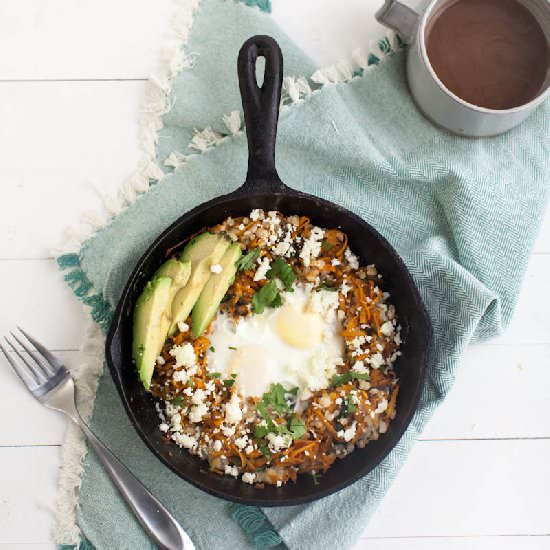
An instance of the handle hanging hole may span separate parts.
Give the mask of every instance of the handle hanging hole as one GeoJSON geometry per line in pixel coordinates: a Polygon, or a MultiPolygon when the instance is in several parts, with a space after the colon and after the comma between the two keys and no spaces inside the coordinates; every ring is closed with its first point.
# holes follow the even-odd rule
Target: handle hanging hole
{"type": "Polygon", "coordinates": [[[265,69],[266,61],[265,56],[258,56],[256,60],[255,70],[257,86],[261,89],[263,85],[265,76],[265,69]]]}

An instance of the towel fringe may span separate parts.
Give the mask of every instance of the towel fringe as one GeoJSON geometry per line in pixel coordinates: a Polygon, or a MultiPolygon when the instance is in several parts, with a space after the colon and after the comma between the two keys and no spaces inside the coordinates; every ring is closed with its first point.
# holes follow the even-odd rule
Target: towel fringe
{"type": "Polygon", "coordinates": [[[271,13],[272,8],[271,4],[271,0],[235,0],[238,2],[244,3],[250,7],[257,7],[261,11],[268,13],[271,13]]]}
{"type": "Polygon", "coordinates": [[[234,520],[250,538],[254,545],[258,550],[262,550],[272,548],[279,546],[282,542],[280,535],[275,531],[271,524],[261,510],[256,507],[233,503],[229,503],[228,507],[234,520]]]}

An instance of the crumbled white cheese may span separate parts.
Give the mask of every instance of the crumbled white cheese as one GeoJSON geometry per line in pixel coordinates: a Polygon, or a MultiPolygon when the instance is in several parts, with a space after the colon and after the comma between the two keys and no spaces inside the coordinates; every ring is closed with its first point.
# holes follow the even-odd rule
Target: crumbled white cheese
{"type": "Polygon", "coordinates": [[[322,407],[326,408],[330,406],[331,402],[331,401],[328,395],[324,395],[319,399],[319,403],[322,407]]]}
{"type": "Polygon", "coordinates": [[[238,470],[239,469],[235,466],[226,465],[224,470],[225,474],[230,475],[234,477],[238,477],[239,473],[238,470]]]}
{"type": "Polygon", "coordinates": [[[312,311],[319,314],[326,319],[330,313],[338,308],[338,293],[326,290],[320,290],[310,294],[309,306],[312,311]]]}
{"type": "Polygon", "coordinates": [[[189,414],[189,420],[194,423],[197,423],[201,421],[204,415],[206,415],[208,411],[206,404],[202,403],[192,407],[189,414]]]}
{"type": "Polygon", "coordinates": [[[217,452],[219,452],[220,451],[222,447],[222,444],[221,440],[215,440],[212,446],[213,450],[217,452]]]}
{"type": "Polygon", "coordinates": [[[178,413],[174,413],[170,418],[171,430],[174,431],[180,431],[181,429],[181,415],[178,413]]]}
{"type": "Polygon", "coordinates": [[[264,213],[262,209],[255,209],[251,211],[250,216],[249,216],[252,221],[256,221],[264,217],[264,213]]]}
{"type": "Polygon", "coordinates": [[[236,430],[235,426],[222,426],[221,430],[224,436],[228,438],[233,436],[235,434],[235,430],[236,430]]]}
{"type": "Polygon", "coordinates": [[[338,310],[337,312],[337,316],[339,321],[343,321],[345,318],[345,312],[342,310],[338,310]]]}
{"type": "Polygon", "coordinates": [[[386,322],[382,324],[380,328],[380,332],[386,336],[390,336],[393,333],[394,329],[393,325],[390,321],[386,321],[386,322]]]}
{"type": "Polygon", "coordinates": [[[377,414],[379,414],[384,412],[387,410],[388,402],[386,399],[382,399],[378,405],[374,412],[377,414]]]}
{"type": "Polygon", "coordinates": [[[196,358],[195,352],[193,347],[191,343],[186,343],[181,346],[177,345],[172,348],[169,353],[175,358],[176,362],[176,368],[182,367],[191,367],[195,364],[196,358]]]}
{"type": "Polygon", "coordinates": [[[283,256],[287,253],[291,246],[290,242],[282,241],[281,241],[275,245],[272,249],[272,254],[278,256],[283,256]]]}
{"type": "Polygon", "coordinates": [[[361,348],[366,342],[367,341],[365,336],[355,336],[349,343],[350,347],[356,350],[360,350],[361,348]]]}
{"type": "Polygon", "coordinates": [[[245,449],[246,454],[251,454],[254,450],[254,448],[252,444],[249,444],[245,449]]]}
{"type": "Polygon", "coordinates": [[[340,288],[340,294],[341,292],[343,296],[346,297],[348,293],[351,288],[346,282],[344,279],[340,288]]]}
{"type": "Polygon", "coordinates": [[[210,270],[213,273],[218,274],[222,272],[222,266],[219,264],[213,264],[215,265],[211,265],[210,270]]]}
{"type": "Polygon", "coordinates": [[[358,373],[360,374],[364,374],[369,372],[362,361],[356,361],[353,366],[352,369],[353,371],[358,373]]]}
{"type": "Polygon", "coordinates": [[[225,421],[229,424],[236,424],[242,420],[242,411],[239,397],[237,393],[233,393],[231,398],[225,405],[225,421]]]}
{"type": "Polygon", "coordinates": [[[205,401],[206,395],[204,390],[199,388],[195,391],[191,400],[192,403],[198,405],[202,404],[205,401]]]}
{"type": "Polygon", "coordinates": [[[189,377],[185,369],[175,371],[172,376],[173,381],[176,382],[186,383],[189,377]]]}
{"type": "Polygon", "coordinates": [[[183,392],[185,395],[189,396],[193,395],[193,389],[190,387],[188,387],[184,389],[183,392]]]}
{"type": "Polygon", "coordinates": [[[334,258],[331,260],[331,264],[332,266],[336,266],[340,265],[341,262],[340,261],[338,258],[334,258]]]}
{"type": "Polygon", "coordinates": [[[379,369],[382,366],[384,365],[384,359],[381,353],[377,352],[365,360],[375,369],[379,369]]]}
{"type": "Polygon", "coordinates": [[[184,433],[177,433],[172,435],[172,439],[180,446],[189,449],[194,449],[198,444],[197,440],[194,437],[184,433]]]}
{"type": "Polygon", "coordinates": [[[289,366],[289,372],[296,375],[299,385],[302,390],[317,391],[328,387],[330,379],[336,374],[336,367],[342,363],[342,358],[332,353],[321,352],[320,350],[313,353],[307,361],[297,366],[289,366]]]}
{"type": "Polygon", "coordinates": [[[289,446],[291,442],[291,437],[278,434],[276,434],[269,432],[266,437],[269,442],[269,447],[276,452],[280,450],[289,446]]]}
{"type": "Polygon", "coordinates": [[[344,431],[343,436],[344,440],[347,442],[351,441],[355,436],[356,432],[356,426],[357,426],[356,422],[353,422],[353,423],[349,428],[344,431]]]}
{"type": "Polygon", "coordinates": [[[283,486],[282,485],[282,481],[281,480],[277,480],[276,482],[276,486],[279,487],[283,486]]]}
{"type": "Polygon", "coordinates": [[[186,323],[182,321],[178,321],[177,325],[180,332],[183,333],[187,332],[189,329],[189,325],[186,323]]]}
{"type": "Polygon", "coordinates": [[[242,481],[246,483],[253,484],[254,481],[256,476],[254,473],[245,472],[242,476],[242,481]]]}
{"type": "Polygon", "coordinates": [[[304,241],[299,255],[303,262],[304,266],[309,266],[312,258],[317,258],[321,251],[321,242],[325,234],[324,230],[316,226],[314,226],[311,231],[310,236],[306,239],[304,241]]]}
{"type": "Polygon", "coordinates": [[[357,269],[359,268],[359,264],[357,256],[351,252],[351,251],[348,246],[345,251],[344,256],[346,260],[352,269],[357,269]]]}
{"type": "Polygon", "coordinates": [[[156,359],[156,363],[160,365],[164,365],[165,364],[165,360],[162,356],[158,356],[156,359]]]}
{"type": "Polygon", "coordinates": [[[266,274],[270,267],[270,262],[269,260],[266,256],[261,262],[254,276],[254,281],[259,281],[265,279],[266,279],[266,274]]]}
{"type": "Polygon", "coordinates": [[[248,442],[248,437],[246,434],[239,438],[235,438],[234,442],[237,447],[242,450],[243,449],[247,446],[248,442]]]}
{"type": "Polygon", "coordinates": [[[159,429],[164,433],[168,431],[170,426],[166,423],[165,424],[164,422],[159,425],[159,429]]]}

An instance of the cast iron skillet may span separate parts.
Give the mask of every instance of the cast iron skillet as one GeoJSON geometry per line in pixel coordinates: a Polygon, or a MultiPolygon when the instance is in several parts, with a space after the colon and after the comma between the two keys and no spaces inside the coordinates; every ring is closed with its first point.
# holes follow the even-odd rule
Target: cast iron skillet
{"type": "Polygon", "coordinates": [[[245,183],[235,191],[200,205],[184,215],[163,232],[140,259],[124,289],[116,310],[106,343],[106,359],[124,406],[136,430],[153,453],[180,477],[211,494],[230,500],[250,505],[272,506],[300,504],[323,497],[341,489],[370,472],[398,442],[410,421],[419,401],[432,338],[432,328],[424,306],[405,265],[387,241],[365,221],[342,207],[325,200],[293,190],[282,183],[275,168],[275,142],[281,91],[283,59],[279,46],[271,37],[255,36],[245,42],[238,56],[238,73],[248,139],[249,155],[248,171],[245,183]],[[218,476],[207,471],[207,464],[166,440],[158,428],[159,420],[151,395],[144,390],[138,378],[131,354],[133,308],[136,300],[148,280],[174,247],[190,236],[231,216],[245,216],[254,208],[280,211],[287,215],[296,214],[309,216],[314,224],[324,227],[338,227],[348,234],[351,247],[364,263],[375,263],[384,277],[383,288],[390,292],[403,328],[402,356],[397,361],[396,370],[400,379],[400,391],[397,402],[397,415],[390,425],[388,432],[362,449],[357,449],[344,459],[338,459],[316,485],[311,475],[300,476],[296,484],[289,483],[279,488],[270,486],[260,489],[227,476],[218,476]],[[256,79],[256,59],[262,55],[265,59],[265,73],[263,85],[258,87],[256,79]]]}

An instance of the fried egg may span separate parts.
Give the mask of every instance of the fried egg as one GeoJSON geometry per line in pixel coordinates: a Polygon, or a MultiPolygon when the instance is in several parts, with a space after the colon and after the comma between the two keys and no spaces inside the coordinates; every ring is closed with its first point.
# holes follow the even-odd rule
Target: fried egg
{"type": "Polygon", "coordinates": [[[208,371],[215,376],[218,372],[222,378],[235,377],[234,387],[244,397],[261,397],[273,383],[281,383],[286,389],[299,388],[302,398],[306,398],[309,392],[327,387],[339,364],[343,364],[344,340],[340,334],[341,326],[336,313],[338,305],[338,293],[325,290],[314,290],[311,285],[296,285],[293,292],[281,292],[283,305],[276,309],[267,309],[261,314],[251,314],[236,321],[221,312],[213,323],[209,337],[211,346],[207,353],[208,371]]]}

